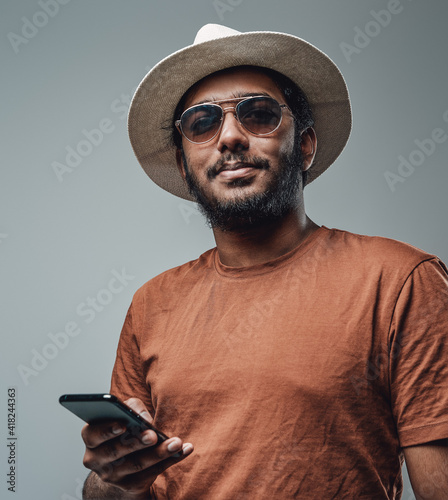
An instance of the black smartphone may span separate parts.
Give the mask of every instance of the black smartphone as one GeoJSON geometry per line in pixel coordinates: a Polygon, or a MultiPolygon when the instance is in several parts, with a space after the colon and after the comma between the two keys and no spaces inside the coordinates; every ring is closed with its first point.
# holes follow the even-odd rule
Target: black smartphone
{"type": "Polygon", "coordinates": [[[150,429],[156,433],[158,439],[157,444],[169,439],[165,434],[157,429],[115,396],[110,394],[64,394],[59,399],[60,404],[89,424],[107,420],[113,420],[122,422],[126,427],[128,432],[133,435],[137,435],[145,430],[150,429]]]}

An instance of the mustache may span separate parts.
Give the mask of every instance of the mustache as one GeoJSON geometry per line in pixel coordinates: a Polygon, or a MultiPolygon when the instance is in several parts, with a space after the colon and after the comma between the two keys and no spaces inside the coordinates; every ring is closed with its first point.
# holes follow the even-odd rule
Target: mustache
{"type": "Polygon", "coordinates": [[[247,164],[259,169],[263,170],[267,170],[271,167],[269,161],[265,158],[254,156],[248,156],[242,153],[241,154],[229,153],[220,158],[217,162],[207,168],[207,176],[209,179],[213,179],[223,167],[225,163],[232,162],[237,162],[247,164]]]}

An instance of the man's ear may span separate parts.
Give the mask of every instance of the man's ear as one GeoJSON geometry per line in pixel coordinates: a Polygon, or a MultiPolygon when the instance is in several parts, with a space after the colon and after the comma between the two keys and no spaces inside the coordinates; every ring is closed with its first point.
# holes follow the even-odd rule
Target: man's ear
{"type": "Polygon", "coordinates": [[[185,182],[186,175],[182,156],[182,152],[178,147],[176,150],[176,160],[177,166],[181,175],[185,182]]]}
{"type": "Polygon", "coordinates": [[[307,171],[311,166],[313,162],[316,153],[317,147],[317,139],[315,131],[311,126],[301,133],[301,147],[303,158],[303,171],[307,171]]]}

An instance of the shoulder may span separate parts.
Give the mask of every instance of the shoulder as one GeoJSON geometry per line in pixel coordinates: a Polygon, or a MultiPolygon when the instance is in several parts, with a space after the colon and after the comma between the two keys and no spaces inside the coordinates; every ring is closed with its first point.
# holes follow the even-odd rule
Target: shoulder
{"type": "Polygon", "coordinates": [[[136,291],[134,295],[133,302],[140,302],[149,298],[153,300],[162,295],[166,298],[171,293],[178,292],[183,288],[188,288],[202,276],[206,274],[214,268],[214,260],[215,248],[207,251],[197,258],[193,260],[165,271],[149,280],[136,291]]]}
{"type": "Polygon", "coordinates": [[[323,274],[331,283],[342,284],[346,293],[354,294],[353,301],[359,301],[361,292],[371,298],[373,293],[374,301],[381,299],[383,303],[395,304],[407,284],[408,293],[416,293],[419,289],[422,295],[438,293],[446,295],[448,288],[448,278],[446,266],[438,257],[407,243],[385,237],[361,235],[338,229],[328,229],[324,239],[326,243],[320,260],[322,264],[323,274]]]}
{"type": "Polygon", "coordinates": [[[429,253],[410,244],[393,239],[380,236],[371,236],[353,233],[348,231],[337,229],[329,229],[328,237],[332,244],[331,246],[356,261],[362,261],[367,264],[376,266],[406,269],[410,271],[421,263],[433,259],[438,260],[437,256],[429,253]]]}
{"type": "Polygon", "coordinates": [[[379,236],[371,236],[352,233],[348,231],[337,229],[328,229],[325,239],[327,249],[325,255],[335,277],[361,283],[368,283],[382,288],[387,287],[399,290],[409,278],[418,273],[424,276],[435,272],[446,276],[446,268],[443,262],[435,255],[427,252],[410,244],[393,239],[379,236]]]}

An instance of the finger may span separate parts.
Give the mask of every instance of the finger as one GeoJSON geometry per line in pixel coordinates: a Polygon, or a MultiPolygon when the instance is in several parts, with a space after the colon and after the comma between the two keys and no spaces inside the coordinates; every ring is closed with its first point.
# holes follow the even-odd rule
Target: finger
{"type": "MultiPolygon", "coordinates": [[[[139,430],[135,428],[127,430],[120,435],[104,440],[95,446],[86,446],[83,462],[85,467],[96,471],[108,464],[121,459],[134,452],[153,447],[157,442],[157,436],[152,430],[148,430],[141,434],[139,430]]],[[[89,444],[90,434],[94,434],[95,429],[90,432],[84,440],[89,444]]],[[[92,436],[92,443],[96,441],[92,436]]]]}
{"type": "Polygon", "coordinates": [[[153,424],[153,419],[151,415],[144,404],[140,399],[136,398],[130,398],[124,401],[127,406],[128,406],[139,415],[150,423],[153,424]]]}
{"type": "Polygon", "coordinates": [[[120,486],[123,481],[129,476],[133,476],[142,471],[146,471],[147,478],[152,477],[154,481],[159,473],[175,463],[187,457],[193,450],[192,445],[187,445],[183,446],[182,441],[178,438],[173,438],[157,446],[144,449],[139,449],[132,451],[128,448],[125,455],[119,456],[113,450],[108,450],[108,458],[101,458],[98,449],[94,450],[87,450],[84,459],[84,465],[95,472],[99,476],[102,481],[120,486]],[[177,454],[181,455],[177,458],[173,457],[177,454]],[[115,461],[110,459],[115,457],[115,461]]]}
{"type": "Polygon", "coordinates": [[[160,474],[173,465],[183,460],[189,456],[194,450],[194,446],[190,443],[184,443],[179,451],[178,456],[174,457],[173,456],[162,461],[156,464],[154,468],[156,475],[160,474]]]}
{"type": "Polygon", "coordinates": [[[162,461],[172,457],[177,456],[182,454],[183,443],[181,439],[177,437],[170,438],[162,443],[155,446],[148,446],[144,448],[137,443],[131,441],[129,446],[125,436],[122,436],[117,444],[113,453],[108,443],[107,446],[108,457],[115,456],[115,460],[119,460],[122,465],[122,469],[127,475],[153,466],[162,461]],[[121,448],[124,444],[125,448],[121,448]]]}
{"type": "Polygon", "coordinates": [[[128,455],[114,462],[101,467],[96,472],[104,482],[110,482],[121,487],[127,487],[134,482],[137,483],[140,472],[144,474],[144,479],[147,480],[151,477],[153,481],[162,472],[171,466],[183,460],[193,452],[193,446],[189,443],[179,446],[180,441],[179,438],[173,438],[170,444],[176,444],[173,451],[168,451],[168,445],[165,447],[160,446],[147,450],[142,450],[128,455]],[[179,452],[179,457],[175,458],[173,455],[179,452]]]}
{"type": "Polygon", "coordinates": [[[140,485],[147,483],[152,483],[156,478],[160,474],[173,465],[182,461],[190,455],[194,450],[192,443],[184,443],[179,458],[170,457],[159,462],[154,466],[137,471],[137,469],[132,473],[123,477],[116,485],[127,491],[134,489],[138,490],[140,485]]]}
{"type": "Polygon", "coordinates": [[[126,456],[122,462],[122,470],[127,474],[135,473],[145,469],[154,468],[159,475],[158,469],[163,470],[191,454],[194,446],[190,443],[183,444],[179,437],[174,437],[157,446],[126,456]],[[165,465],[159,465],[163,463],[165,465]]]}
{"type": "Polygon", "coordinates": [[[103,423],[87,424],[82,428],[81,433],[82,438],[87,448],[95,448],[103,443],[123,434],[127,430],[124,424],[117,421],[109,421],[103,423]]]}

